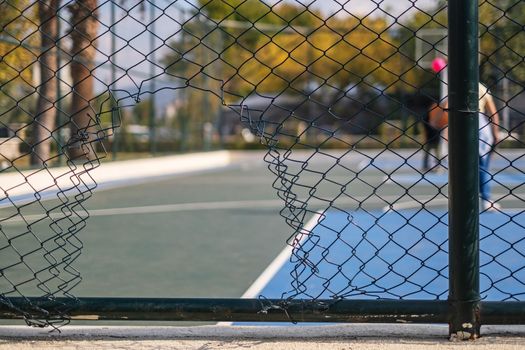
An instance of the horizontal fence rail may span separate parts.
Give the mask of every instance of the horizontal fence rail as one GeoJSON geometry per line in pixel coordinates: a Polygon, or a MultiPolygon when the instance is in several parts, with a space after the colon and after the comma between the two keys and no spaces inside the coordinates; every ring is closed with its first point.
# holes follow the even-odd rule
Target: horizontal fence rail
{"type": "MultiPolygon", "coordinates": [[[[431,301],[404,301],[342,300],[334,302],[333,300],[293,300],[285,301],[281,299],[217,299],[179,298],[80,298],[76,304],[64,299],[57,302],[71,303],[70,314],[72,319],[93,320],[127,320],[170,321],[226,321],[249,322],[371,322],[375,323],[388,322],[446,323],[448,319],[447,303],[431,301]]],[[[0,318],[20,318],[5,308],[0,308],[0,318]]],[[[46,309],[48,302],[44,301],[32,300],[33,305],[46,309]]],[[[12,302],[20,301],[23,306],[24,300],[16,300],[12,302]]]]}
{"type": "MultiPolygon", "coordinates": [[[[68,299],[59,299],[54,302],[69,304],[71,320],[124,320],[163,321],[199,321],[218,322],[222,321],[243,322],[316,322],[341,323],[450,323],[453,315],[450,311],[450,304],[446,301],[424,300],[314,300],[248,299],[169,298],[91,298],[85,297],[73,302],[68,299]]],[[[525,317],[525,302],[481,302],[480,317],[485,325],[512,324],[522,324],[525,317]]],[[[49,308],[50,304],[48,300],[16,298],[11,300],[15,306],[21,307],[30,300],[32,307],[49,308]]],[[[21,317],[5,306],[0,306],[0,319],[20,319],[21,317]]]]}

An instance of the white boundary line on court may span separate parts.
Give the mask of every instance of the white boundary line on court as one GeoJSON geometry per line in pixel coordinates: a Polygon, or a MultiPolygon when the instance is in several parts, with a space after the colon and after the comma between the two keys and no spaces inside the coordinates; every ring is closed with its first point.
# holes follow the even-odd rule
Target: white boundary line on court
{"type": "MultiPolygon", "coordinates": [[[[257,298],[264,288],[290,258],[295,246],[287,244],[285,248],[280,253],[270,264],[245,292],[241,297],[244,299],[257,298]]],[[[321,217],[321,213],[317,213],[309,220],[299,234],[294,238],[300,237],[294,244],[295,245],[301,244],[304,238],[308,236],[308,233],[312,231],[314,227],[318,224],[321,217]]]]}
{"type": "MultiPolygon", "coordinates": [[[[282,204],[282,200],[256,200],[234,201],[200,202],[181,203],[131,207],[123,207],[100,209],[87,209],[90,217],[122,215],[149,214],[156,214],[178,212],[184,211],[205,210],[238,209],[251,207],[256,208],[269,208],[280,207],[282,204]]],[[[49,216],[53,219],[59,219],[64,217],[64,212],[56,213],[29,215],[20,216],[3,221],[3,224],[18,223],[24,221],[35,221],[49,216]]]]}
{"type": "MultiPolygon", "coordinates": [[[[252,200],[230,201],[196,202],[155,205],[130,207],[123,207],[96,209],[88,209],[90,217],[122,215],[150,214],[179,212],[186,211],[211,210],[258,208],[281,208],[284,202],[280,199],[272,199],[270,200],[252,200]]],[[[51,213],[25,215],[13,218],[3,221],[3,224],[14,224],[26,221],[30,222],[39,220],[49,216],[53,219],[64,218],[64,213],[60,212],[56,213],[51,213]]],[[[393,209],[403,209],[415,207],[416,208],[421,205],[419,201],[411,202],[397,203],[393,205],[393,209]]],[[[438,198],[433,200],[439,203],[429,203],[426,205],[442,204],[446,204],[446,198],[438,198]]],[[[339,200],[338,204],[355,203],[355,200],[339,200]]],[[[315,207],[317,205],[321,206],[326,203],[312,201],[310,204],[315,207]]],[[[395,199],[399,196],[382,197],[381,201],[388,199],[395,199]]],[[[369,204],[378,203],[378,200],[368,200],[369,204]]],[[[391,206],[385,206],[382,211],[387,211],[391,206]]],[[[418,200],[421,201],[429,201],[425,197],[418,200]]]]}
{"type": "MultiPolygon", "coordinates": [[[[295,246],[287,244],[286,246],[267,267],[252,284],[244,293],[241,297],[243,299],[250,299],[257,298],[264,288],[284,265],[290,258],[295,246]]],[[[308,233],[312,231],[314,227],[318,224],[321,217],[321,213],[316,213],[306,224],[302,230],[295,238],[300,237],[294,244],[295,245],[301,244],[304,238],[308,236],[308,233]]],[[[232,325],[232,322],[218,322],[217,325],[228,326],[232,325]]]]}

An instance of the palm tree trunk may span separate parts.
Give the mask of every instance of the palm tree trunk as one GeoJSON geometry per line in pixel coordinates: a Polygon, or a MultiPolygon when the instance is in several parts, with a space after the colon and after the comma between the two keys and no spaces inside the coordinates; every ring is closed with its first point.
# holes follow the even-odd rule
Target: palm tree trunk
{"type": "Polygon", "coordinates": [[[84,159],[91,160],[96,159],[96,128],[95,113],[90,104],[94,97],[94,79],[91,73],[94,67],[94,62],[96,54],[96,49],[94,41],[96,37],[99,24],[97,20],[97,0],[77,0],[68,6],[71,16],[71,25],[73,29],[71,34],[72,42],[71,54],[73,57],[71,64],[71,75],[73,88],[71,118],[71,131],[72,139],[69,144],[69,156],[71,160],[84,159]]]}
{"type": "Polygon", "coordinates": [[[55,16],[59,0],[48,0],[39,2],[38,11],[38,15],[40,23],[39,30],[40,34],[42,51],[39,57],[40,79],[40,84],[38,93],[37,108],[32,130],[33,136],[33,146],[31,156],[31,164],[35,166],[41,166],[50,159],[52,134],[55,128],[56,120],[56,110],[55,105],[57,97],[57,81],[56,77],[57,65],[56,55],[57,51],[55,40],[57,36],[57,24],[55,16]]]}

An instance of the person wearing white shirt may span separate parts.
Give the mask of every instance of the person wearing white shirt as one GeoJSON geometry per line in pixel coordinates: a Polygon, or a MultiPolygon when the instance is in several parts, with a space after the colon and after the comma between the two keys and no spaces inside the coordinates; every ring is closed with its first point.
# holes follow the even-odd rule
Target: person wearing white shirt
{"type": "MultiPolygon", "coordinates": [[[[492,210],[497,210],[501,208],[500,204],[496,203],[491,200],[490,189],[490,182],[492,176],[489,170],[492,153],[499,141],[499,127],[500,119],[493,98],[488,88],[479,82],[479,172],[479,185],[481,201],[481,207],[483,211],[492,210]]],[[[444,129],[444,139],[448,141],[448,130],[444,129]]],[[[446,101],[443,109],[448,110],[448,101],[446,101]]]]}
{"type": "Polygon", "coordinates": [[[481,82],[479,85],[479,151],[480,159],[479,163],[480,171],[480,193],[483,210],[493,210],[500,209],[500,205],[491,201],[490,194],[490,181],[492,177],[489,171],[490,163],[492,152],[499,141],[498,137],[499,133],[499,125],[500,119],[492,96],[489,91],[481,82]]]}

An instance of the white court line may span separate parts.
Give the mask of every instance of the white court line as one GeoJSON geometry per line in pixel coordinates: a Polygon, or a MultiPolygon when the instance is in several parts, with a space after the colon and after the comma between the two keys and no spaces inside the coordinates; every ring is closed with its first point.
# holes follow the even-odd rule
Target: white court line
{"type": "Polygon", "coordinates": [[[308,235],[319,222],[322,214],[317,213],[309,220],[299,234],[295,238],[298,240],[292,245],[287,245],[281,252],[252,284],[240,298],[249,299],[258,297],[264,288],[283,266],[290,258],[293,251],[294,247],[301,244],[304,238],[308,236],[308,235]]]}
{"type": "MultiPolygon", "coordinates": [[[[282,206],[283,200],[262,200],[240,201],[201,202],[159,205],[128,207],[101,209],[86,209],[90,217],[104,216],[123,215],[145,214],[168,213],[175,212],[201,210],[239,209],[252,207],[255,208],[269,208],[282,206]]],[[[48,214],[25,215],[23,217],[18,217],[3,221],[2,224],[16,223],[17,222],[38,220],[48,216],[54,219],[58,219],[66,217],[64,213],[52,213],[48,214]]]]}
{"type": "MultiPolygon", "coordinates": [[[[281,199],[276,199],[272,200],[256,200],[234,201],[198,202],[171,204],[145,206],[96,209],[87,209],[90,217],[97,217],[121,215],[151,214],[190,211],[211,210],[259,208],[281,208],[284,204],[281,199]]],[[[2,224],[14,224],[22,222],[33,222],[49,216],[52,219],[59,219],[67,217],[67,213],[44,213],[40,214],[19,216],[3,221],[2,224]]],[[[420,198],[418,201],[394,204],[393,209],[398,209],[415,208],[421,206],[420,202],[426,202],[430,200],[429,198],[420,198]]],[[[367,204],[378,204],[388,199],[396,200],[400,196],[387,196],[380,198],[368,198],[367,204]]],[[[326,206],[327,202],[311,200],[309,204],[320,209],[326,206]]],[[[425,205],[437,205],[446,204],[446,198],[438,198],[425,205]]],[[[355,204],[357,200],[341,198],[337,200],[337,204],[355,204]]],[[[384,206],[383,211],[390,209],[390,206],[384,206]]]]}
{"type": "MultiPolygon", "coordinates": [[[[290,258],[295,246],[287,244],[284,248],[259,276],[245,292],[241,297],[243,299],[250,299],[257,298],[261,293],[264,288],[274,277],[290,258]]],[[[321,213],[317,213],[309,220],[301,231],[296,237],[298,239],[293,245],[297,245],[301,244],[303,239],[308,236],[308,235],[318,223],[321,217],[321,213]]],[[[233,324],[233,322],[218,322],[217,325],[227,326],[233,324]]]]}

